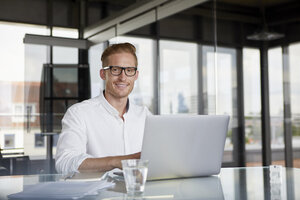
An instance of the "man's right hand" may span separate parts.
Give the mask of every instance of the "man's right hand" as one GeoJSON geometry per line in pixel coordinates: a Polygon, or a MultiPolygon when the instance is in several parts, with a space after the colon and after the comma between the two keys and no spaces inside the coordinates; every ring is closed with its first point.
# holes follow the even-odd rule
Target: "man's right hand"
{"type": "Polygon", "coordinates": [[[122,168],[121,160],[134,159],[140,159],[141,153],[142,152],[138,152],[138,153],[122,156],[118,156],[114,158],[116,159],[112,159],[114,160],[112,166],[113,164],[114,168],[117,168],[122,169],[122,168]]]}
{"type": "Polygon", "coordinates": [[[123,169],[122,168],[121,160],[132,159],[140,159],[141,154],[140,152],[132,154],[123,156],[115,156],[100,158],[88,158],[84,160],[81,164],[78,169],[80,172],[91,171],[97,171],[102,172],[111,170],[115,168],[123,169]]]}

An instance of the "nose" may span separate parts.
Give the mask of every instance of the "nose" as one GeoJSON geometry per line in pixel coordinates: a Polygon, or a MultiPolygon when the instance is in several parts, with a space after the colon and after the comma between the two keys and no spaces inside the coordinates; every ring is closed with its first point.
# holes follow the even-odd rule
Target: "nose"
{"type": "Polygon", "coordinates": [[[125,70],[123,68],[122,71],[120,75],[119,74],[119,78],[122,80],[125,80],[126,78],[125,70]]]}

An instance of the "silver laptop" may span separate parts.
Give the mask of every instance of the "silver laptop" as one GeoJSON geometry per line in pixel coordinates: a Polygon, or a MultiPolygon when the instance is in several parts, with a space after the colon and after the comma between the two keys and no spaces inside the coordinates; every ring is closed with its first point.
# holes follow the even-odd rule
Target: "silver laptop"
{"type": "Polygon", "coordinates": [[[146,118],[141,158],[149,161],[147,180],[153,180],[177,178],[190,177],[207,176],[219,174],[221,167],[225,141],[228,128],[229,116],[211,115],[159,115],[155,116],[149,116],[146,118]]]}

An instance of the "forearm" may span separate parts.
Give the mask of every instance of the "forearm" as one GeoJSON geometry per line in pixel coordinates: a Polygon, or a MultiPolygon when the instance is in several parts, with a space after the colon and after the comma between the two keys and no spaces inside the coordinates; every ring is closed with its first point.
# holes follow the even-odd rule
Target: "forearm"
{"type": "Polygon", "coordinates": [[[87,171],[97,171],[101,172],[108,171],[116,167],[113,166],[114,161],[112,160],[115,158],[111,157],[105,157],[103,158],[88,158],[84,160],[81,164],[78,169],[80,172],[87,171]]]}
{"type": "Polygon", "coordinates": [[[88,158],[84,160],[81,164],[78,169],[80,172],[89,171],[97,171],[102,172],[111,170],[115,168],[117,168],[122,169],[121,160],[130,159],[139,159],[140,157],[140,153],[135,153],[137,154],[133,154],[124,156],[117,156],[98,158],[88,158]]]}

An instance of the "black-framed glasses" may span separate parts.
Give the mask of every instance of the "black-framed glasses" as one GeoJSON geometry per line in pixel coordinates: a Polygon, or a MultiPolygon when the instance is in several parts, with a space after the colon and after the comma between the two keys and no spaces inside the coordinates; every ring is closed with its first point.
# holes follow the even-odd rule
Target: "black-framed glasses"
{"type": "Polygon", "coordinates": [[[119,76],[122,72],[124,69],[124,71],[126,75],[126,76],[131,77],[135,75],[137,70],[137,67],[128,67],[112,66],[107,66],[102,68],[105,70],[111,69],[110,70],[111,74],[115,76],[119,76]]]}

